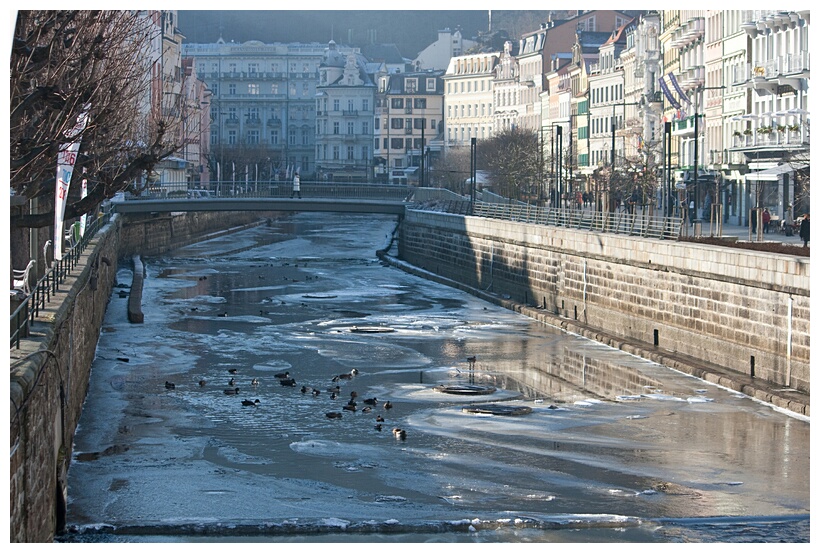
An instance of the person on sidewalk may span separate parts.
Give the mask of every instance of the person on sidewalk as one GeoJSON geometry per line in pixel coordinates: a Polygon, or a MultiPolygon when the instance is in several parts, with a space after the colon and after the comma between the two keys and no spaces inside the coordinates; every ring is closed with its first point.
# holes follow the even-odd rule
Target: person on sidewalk
{"type": "Polygon", "coordinates": [[[786,236],[790,238],[793,234],[794,226],[794,222],[791,203],[786,210],[784,220],[784,231],[786,236]]]}
{"type": "Polygon", "coordinates": [[[769,233],[769,227],[771,219],[771,215],[768,208],[764,208],[762,215],[763,231],[765,233],[769,233]]]}
{"type": "Polygon", "coordinates": [[[290,197],[291,198],[298,194],[298,196],[300,199],[302,198],[300,188],[300,176],[298,172],[295,172],[293,179],[293,184],[292,193],[290,197]]]}
{"type": "Polygon", "coordinates": [[[803,241],[803,246],[808,248],[808,243],[810,239],[809,215],[807,212],[804,216],[800,226],[799,236],[803,241]]]}

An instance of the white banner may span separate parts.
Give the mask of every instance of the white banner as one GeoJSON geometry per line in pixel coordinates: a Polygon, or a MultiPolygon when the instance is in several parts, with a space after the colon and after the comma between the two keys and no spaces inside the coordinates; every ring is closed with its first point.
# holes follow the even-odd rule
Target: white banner
{"type": "MultiPolygon", "coordinates": [[[[81,216],[80,237],[83,237],[87,223],[88,216],[86,212],[81,216]]],[[[88,192],[87,187],[87,179],[85,177],[82,179],[81,198],[85,198],[88,192]]],[[[86,167],[83,167],[83,174],[85,175],[86,171],[86,167]]]]}
{"type": "Polygon", "coordinates": [[[57,182],[56,183],[54,217],[54,260],[62,260],[62,247],[65,239],[63,226],[65,209],[69,187],[78,150],[80,146],[80,139],[75,140],[85,129],[87,122],[90,105],[85,105],[83,111],[78,117],[77,122],[73,128],[65,133],[70,142],[61,144],[58,153],[57,182]]]}

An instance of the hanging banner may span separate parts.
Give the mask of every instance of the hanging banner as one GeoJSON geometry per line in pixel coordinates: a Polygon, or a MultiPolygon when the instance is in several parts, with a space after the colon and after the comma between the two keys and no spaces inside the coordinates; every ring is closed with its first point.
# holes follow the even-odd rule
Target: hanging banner
{"type": "Polygon", "coordinates": [[[659,84],[664,95],[670,103],[675,109],[680,109],[681,107],[680,105],[671,93],[663,77],[659,77],[659,84]]]}
{"type": "Polygon", "coordinates": [[[80,137],[86,126],[90,104],[86,104],[80,114],[74,127],[65,133],[70,142],[61,144],[58,151],[57,180],[55,194],[54,219],[54,261],[62,259],[63,243],[65,239],[64,232],[64,215],[68,192],[75,162],[80,145],[80,137]]]}
{"type": "MultiPolygon", "coordinates": [[[[81,193],[81,198],[85,198],[87,195],[87,180],[85,177],[86,172],[86,168],[83,166],[83,175],[81,193]]],[[[87,213],[85,213],[81,216],[80,233],[80,237],[83,237],[87,223],[88,217],[87,213]]]]}
{"type": "Polygon", "coordinates": [[[681,99],[691,106],[691,102],[685,94],[681,88],[676,78],[671,71],[668,75],[671,83],[681,99]]]}

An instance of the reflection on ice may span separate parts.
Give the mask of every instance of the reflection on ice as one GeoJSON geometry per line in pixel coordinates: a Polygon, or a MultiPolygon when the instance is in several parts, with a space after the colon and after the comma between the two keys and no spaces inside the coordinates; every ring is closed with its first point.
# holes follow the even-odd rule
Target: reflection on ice
{"type": "MultiPolygon", "coordinates": [[[[622,541],[625,528],[640,528],[640,539],[655,539],[653,517],[749,516],[808,513],[808,425],[734,393],[605,346],[545,326],[452,289],[379,265],[372,241],[396,223],[370,216],[322,217],[300,214],[275,224],[186,249],[187,258],[149,260],[144,297],[145,325],[130,325],[124,315],[126,301],[111,297],[75,449],[78,455],[69,473],[69,524],[111,522],[124,529],[158,527],[158,534],[255,536],[312,538],[340,530],[380,541],[398,531],[445,543],[467,535],[474,541],[561,541],[544,533],[543,529],[578,528],[574,541],[584,541],[591,528],[616,528],[598,539],[622,541]],[[469,396],[440,393],[434,387],[469,383],[494,387],[492,395],[469,396]],[[468,413],[464,406],[487,404],[532,411],[522,416],[468,413]],[[349,332],[352,327],[385,326],[396,332],[373,334],[349,332]],[[284,388],[274,375],[287,371],[298,385],[284,388]],[[363,398],[378,398],[378,405],[365,413],[363,398]],[[342,409],[356,391],[357,411],[342,409]],[[359,374],[333,382],[332,378],[355,368],[359,374]],[[392,428],[406,430],[406,441],[394,439],[392,428]],[[231,378],[241,393],[224,395],[231,378]],[[128,451],[124,454],[92,456],[104,451],[128,451]],[[252,408],[241,403],[258,399],[252,408]]],[[[130,281],[130,271],[117,271],[120,282],[130,281]]]]}

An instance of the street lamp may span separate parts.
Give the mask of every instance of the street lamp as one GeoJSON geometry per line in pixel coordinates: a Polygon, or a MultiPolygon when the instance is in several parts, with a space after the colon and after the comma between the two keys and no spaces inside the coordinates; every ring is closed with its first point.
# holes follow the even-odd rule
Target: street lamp
{"type": "MultiPolygon", "coordinates": [[[[695,101],[694,124],[694,167],[695,217],[698,209],[699,199],[698,151],[699,145],[699,134],[698,125],[699,115],[698,111],[699,105],[699,92],[706,90],[721,90],[726,88],[725,86],[713,87],[701,87],[703,86],[694,88],[695,101]]],[[[713,203],[719,201],[719,197],[718,190],[716,190],[716,195],[713,203]]]]}
{"type": "Polygon", "coordinates": [[[638,106],[642,104],[639,102],[622,102],[612,104],[613,109],[612,113],[611,130],[611,162],[610,185],[610,192],[612,188],[612,179],[615,173],[615,133],[616,129],[615,118],[615,107],[618,106],[626,107],[628,105],[633,105],[638,106]]]}

